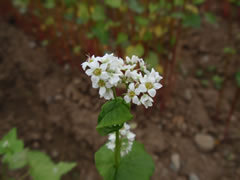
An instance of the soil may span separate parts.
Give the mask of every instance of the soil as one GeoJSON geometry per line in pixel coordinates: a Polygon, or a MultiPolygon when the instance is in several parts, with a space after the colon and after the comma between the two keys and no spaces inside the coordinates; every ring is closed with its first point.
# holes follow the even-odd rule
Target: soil
{"type": "MultiPolygon", "coordinates": [[[[225,124],[225,120],[236,90],[234,80],[231,76],[239,65],[239,54],[233,57],[231,64],[230,77],[225,86],[221,109],[218,120],[215,118],[216,106],[218,99],[218,92],[211,81],[207,87],[202,86],[202,79],[210,79],[215,73],[205,70],[212,65],[217,66],[217,72],[221,74],[224,70],[224,56],[222,52],[223,48],[230,43],[227,37],[227,23],[220,19],[218,27],[205,24],[199,29],[186,32],[182,39],[178,53],[180,58],[174,91],[167,103],[167,107],[162,111],[158,105],[146,111],[143,107],[134,107],[133,113],[135,117],[133,121],[138,127],[134,130],[137,140],[144,144],[147,151],[152,155],[156,166],[152,180],[194,180],[191,174],[195,174],[200,180],[240,180],[240,135],[239,131],[240,125],[240,109],[239,104],[232,118],[228,141],[222,142],[225,124]],[[215,139],[214,148],[207,152],[198,147],[194,140],[196,134],[205,133],[215,139]],[[177,171],[172,168],[171,158],[173,154],[179,154],[181,168],[177,171]],[[202,69],[206,72],[201,78],[197,78],[195,74],[198,69],[202,69]]],[[[0,138],[12,128],[17,126],[19,137],[24,140],[26,147],[43,151],[50,155],[54,161],[76,161],[79,165],[62,179],[69,180],[96,180],[101,179],[94,165],[94,154],[106,141],[106,137],[101,137],[95,129],[100,108],[104,101],[98,98],[98,92],[91,88],[90,79],[77,69],[72,69],[67,65],[59,66],[49,57],[45,49],[37,44],[33,38],[26,35],[19,29],[0,20],[0,118],[0,138]]],[[[239,36],[240,29],[238,25],[234,24],[235,37],[239,36]]],[[[239,37],[233,41],[240,48],[239,37]]]]}

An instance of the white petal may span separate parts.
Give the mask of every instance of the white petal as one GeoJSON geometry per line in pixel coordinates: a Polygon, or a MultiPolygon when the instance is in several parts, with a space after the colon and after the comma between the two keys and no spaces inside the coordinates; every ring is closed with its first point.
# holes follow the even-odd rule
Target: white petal
{"type": "Polygon", "coordinates": [[[163,86],[159,83],[154,83],[154,87],[155,89],[159,89],[163,86]]]}
{"type": "Polygon", "coordinates": [[[100,96],[103,96],[105,94],[106,90],[106,88],[104,87],[100,87],[99,92],[100,96]]]}
{"type": "Polygon", "coordinates": [[[138,88],[139,92],[146,92],[147,90],[144,84],[140,84],[138,88]]]}
{"type": "Polygon", "coordinates": [[[154,97],[156,94],[156,90],[155,89],[152,89],[148,90],[149,95],[152,97],[154,97]]]}
{"type": "Polygon", "coordinates": [[[87,62],[85,62],[81,64],[84,71],[85,71],[85,70],[89,63],[87,62]]]}
{"type": "Polygon", "coordinates": [[[112,152],[115,148],[115,143],[110,142],[106,144],[108,149],[112,150],[112,152]]]}
{"type": "Polygon", "coordinates": [[[139,105],[140,105],[140,102],[137,96],[134,96],[133,99],[133,103],[139,105]]]}
{"type": "Polygon", "coordinates": [[[107,81],[105,85],[108,89],[113,87],[113,85],[108,82],[107,81]]]}
{"type": "Polygon", "coordinates": [[[101,64],[100,68],[104,71],[107,69],[108,64],[106,62],[105,64],[101,64]]]}
{"type": "Polygon", "coordinates": [[[118,76],[114,76],[110,79],[110,83],[113,85],[116,85],[120,79],[118,76]]]}
{"type": "Polygon", "coordinates": [[[124,128],[123,130],[120,130],[120,134],[123,136],[124,136],[128,133],[127,132],[124,128]]]}
{"type": "Polygon", "coordinates": [[[131,100],[131,99],[128,95],[126,95],[125,94],[124,99],[128,104],[131,100]]]}
{"type": "Polygon", "coordinates": [[[99,68],[99,63],[97,61],[93,61],[95,62],[90,63],[89,66],[91,68],[96,69],[94,68],[99,68]]]}
{"type": "Polygon", "coordinates": [[[129,89],[133,91],[134,91],[135,87],[134,89],[134,83],[132,83],[129,85],[129,89]]]}
{"type": "Polygon", "coordinates": [[[93,72],[93,69],[88,69],[87,71],[86,69],[86,74],[89,76],[91,76],[93,72]]]}
{"type": "Polygon", "coordinates": [[[115,141],[116,137],[115,134],[110,134],[108,138],[110,141],[115,141]]]}
{"type": "Polygon", "coordinates": [[[109,78],[109,76],[107,72],[102,72],[100,78],[101,76],[101,79],[105,80],[109,78]]]}
{"type": "Polygon", "coordinates": [[[98,83],[92,82],[92,87],[94,88],[98,88],[98,86],[99,88],[98,83]]]}
{"type": "Polygon", "coordinates": [[[134,141],[136,135],[134,133],[130,132],[127,134],[127,138],[131,141],[134,141]]]}
{"type": "Polygon", "coordinates": [[[91,76],[91,81],[94,83],[98,83],[99,79],[99,77],[95,76],[91,76]]]}
{"type": "Polygon", "coordinates": [[[124,129],[129,130],[130,128],[130,126],[126,123],[124,123],[124,129]]]}

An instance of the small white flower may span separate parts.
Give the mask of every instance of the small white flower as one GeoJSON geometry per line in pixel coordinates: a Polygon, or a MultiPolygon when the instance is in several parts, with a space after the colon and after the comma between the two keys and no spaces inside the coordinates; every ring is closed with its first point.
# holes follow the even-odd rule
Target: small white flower
{"type": "MultiPolygon", "coordinates": [[[[103,91],[100,95],[100,97],[103,97],[107,100],[114,99],[114,97],[112,89],[108,89],[106,88],[105,92],[103,89],[103,91]],[[101,96],[101,94],[102,94],[102,95],[101,96]]],[[[99,93],[100,93],[100,92],[99,91],[99,93]]]]}
{"type": "Polygon", "coordinates": [[[100,63],[96,61],[93,62],[88,65],[89,67],[90,68],[86,70],[86,74],[89,76],[95,76],[103,79],[107,78],[107,73],[105,72],[107,68],[107,64],[101,64],[100,66],[100,63]]]}
{"type": "Polygon", "coordinates": [[[149,96],[146,94],[144,94],[141,98],[140,100],[141,102],[145,107],[146,108],[151,107],[153,102],[153,99],[149,96]]]}
{"type": "MultiPolygon", "coordinates": [[[[124,123],[124,125],[122,129],[120,129],[120,132],[121,148],[120,152],[121,156],[125,156],[126,155],[131,151],[133,143],[135,139],[135,134],[130,131],[130,126],[126,123],[124,123]]],[[[107,148],[113,151],[115,150],[115,145],[116,137],[115,133],[110,133],[108,139],[109,140],[107,144],[106,143],[107,148]]]]}
{"type": "Polygon", "coordinates": [[[152,67],[150,74],[149,72],[149,76],[155,79],[157,83],[158,82],[162,79],[162,76],[159,75],[159,72],[156,72],[152,67]]]}
{"type": "Polygon", "coordinates": [[[142,74],[137,72],[137,70],[129,70],[125,71],[125,76],[128,80],[128,82],[133,82],[131,81],[139,82],[142,77],[142,74]]]}
{"type": "Polygon", "coordinates": [[[115,147],[115,141],[111,141],[106,144],[107,148],[113,151],[114,151],[115,147]]]}
{"type": "Polygon", "coordinates": [[[128,140],[130,141],[134,141],[136,135],[133,133],[129,131],[126,135],[128,140]]]}
{"type": "Polygon", "coordinates": [[[128,92],[124,97],[124,100],[128,103],[132,102],[131,101],[135,104],[140,105],[140,103],[139,99],[137,95],[139,95],[138,91],[137,93],[136,91],[134,83],[132,83],[129,85],[128,92]]]}
{"type": "Polygon", "coordinates": [[[154,76],[157,74],[151,73],[147,75],[146,75],[142,78],[140,80],[141,84],[139,86],[137,91],[143,93],[148,92],[148,94],[152,97],[154,97],[156,94],[156,90],[161,88],[163,86],[159,83],[159,80],[158,80],[160,76],[154,76]]]}
{"type": "Polygon", "coordinates": [[[81,64],[84,71],[85,71],[88,66],[92,63],[96,61],[94,54],[93,56],[89,57],[88,57],[87,61],[81,64]]]}
{"type": "Polygon", "coordinates": [[[153,98],[156,94],[156,90],[163,86],[158,82],[163,78],[153,69],[150,71],[147,70],[144,60],[136,56],[132,56],[131,58],[127,57],[125,61],[122,59],[117,57],[112,54],[106,54],[102,57],[97,57],[93,56],[89,57],[86,62],[82,63],[82,67],[85,71],[88,76],[91,76],[91,79],[93,88],[99,88],[99,95],[107,100],[114,98],[112,88],[116,87],[122,84],[128,85],[127,94],[123,97],[127,103],[133,102],[132,103],[139,105],[143,102],[149,106],[153,103],[151,98],[142,97],[142,94],[147,94],[153,98]]]}

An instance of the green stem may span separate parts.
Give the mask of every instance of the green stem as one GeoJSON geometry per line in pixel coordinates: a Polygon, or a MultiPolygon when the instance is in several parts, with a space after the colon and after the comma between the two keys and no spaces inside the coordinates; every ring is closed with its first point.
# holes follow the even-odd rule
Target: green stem
{"type": "Polygon", "coordinates": [[[117,130],[116,133],[115,150],[115,165],[117,169],[119,165],[120,155],[120,143],[119,134],[119,130],[117,130]]]}
{"type": "MultiPolygon", "coordinates": [[[[115,165],[116,169],[118,168],[120,159],[120,153],[121,145],[119,133],[119,131],[118,129],[115,133],[116,138],[115,145],[115,149],[114,153],[115,159],[115,165]]],[[[117,98],[116,89],[115,87],[111,88],[113,89],[114,98],[116,99],[117,98]]]]}
{"type": "Polygon", "coordinates": [[[116,99],[117,98],[116,89],[114,86],[112,89],[113,90],[114,98],[116,99]]]}

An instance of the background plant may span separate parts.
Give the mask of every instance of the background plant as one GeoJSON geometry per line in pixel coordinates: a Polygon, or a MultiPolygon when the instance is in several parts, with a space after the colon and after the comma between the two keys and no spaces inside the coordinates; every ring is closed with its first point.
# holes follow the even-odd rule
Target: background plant
{"type": "MultiPolygon", "coordinates": [[[[122,56],[126,55],[130,56],[134,54],[145,58],[146,62],[153,67],[165,77],[163,83],[168,87],[163,96],[168,97],[167,93],[174,89],[175,71],[178,59],[176,55],[179,42],[182,33],[182,29],[197,28],[201,26],[201,17],[206,18],[209,22],[214,23],[216,19],[214,15],[209,12],[202,14],[199,10],[205,0],[154,0],[150,2],[142,0],[140,1],[134,0],[126,1],[118,0],[113,2],[106,0],[101,2],[96,0],[90,1],[64,0],[57,1],[55,0],[38,0],[34,1],[16,0],[12,2],[20,1],[27,9],[21,17],[21,23],[24,19],[29,21],[28,16],[35,17],[30,20],[32,24],[37,25],[32,29],[27,29],[40,38],[42,46],[47,46],[51,48],[51,53],[62,63],[68,61],[74,66],[78,66],[79,60],[84,58],[87,53],[101,55],[108,51],[114,51],[117,55],[122,56]],[[59,52],[58,48],[64,50],[59,52]]],[[[22,6],[15,5],[21,12],[22,6]]]]}
{"type": "MultiPolygon", "coordinates": [[[[4,180],[9,180],[10,178],[7,173],[9,169],[9,171],[15,171],[23,168],[24,173],[20,177],[16,178],[22,180],[29,176],[34,180],[60,180],[61,176],[65,174],[75,167],[77,163],[67,163],[65,162],[55,163],[44,153],[38,151],[34,151],[24,147],[24,142],[17,138],[16,128],[14,128],[0,140],[0,155],[2,156],[3,172],[1,179],[4,180]]],[[[15,179],[11,177],[12,180],[15,179]]]]}

